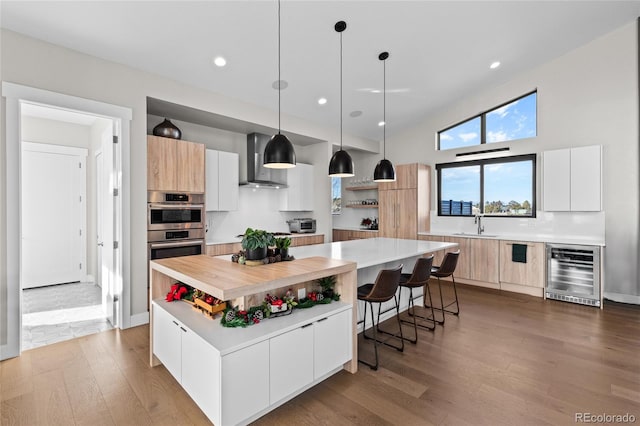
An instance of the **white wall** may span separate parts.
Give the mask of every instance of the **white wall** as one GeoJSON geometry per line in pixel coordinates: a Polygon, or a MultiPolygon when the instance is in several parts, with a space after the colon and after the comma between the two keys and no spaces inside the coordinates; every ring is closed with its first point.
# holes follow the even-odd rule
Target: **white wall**
{"type": "MultiPolygon", "coordinates": [[[[501,86],[482,90],[447,109],[425,118],[423,123],[402,133],[387,139],[387,156],[396,164],[420,161],[433,166],[437,163],[454,161],[455,152],[435,151],[435,135],[437,131],[537,88],[538,92],[538,137],[510,142],[491,144],[496,148],[508,146],[512,155],[538,153],[546,150],[576,146],[603,145],[603,201],[606,231],[605,297],[640,304],[640,287],[638,271],[639,218],[639,163],[638,48],[637,23],[623,27],[540,67],[529,71],[501,86]]],[[[495,220],[491,221],[491,233],[501,233],[511,219],[495,220]]],[[[592,228],[583,225],[582,233],[601,232],[600,227],[592,228]]],[[[436,206],[435,174],[432,189],[432,205],[436,206]]],[[[538,178],[537,201],[541,207],[541,186],[538,178]]],[[[435,218],[440,226],[449,218],[435,218]]],[[[541,159],[538,155],[538,177],[540,172],[541,159]]],[[[571,222],[571,218],[562,217],[561,221],[571,222]]],[[[549,218],[545,213],[539,220],[549,218]]],[[[466,151],[478,150],[472,147],[466,151]]]]}
{"type": "MultiPolygon", "coordinates": [[[[130,128],[131,140],[130,162],[131,174],[123,178],[131,183],[131,234],[124,237],[130,239],[131,259],[130,274],[123,278],[131,284],[131,302],[130,311],[133,316],[147,311],[146,266],[146,146],[147,124],[146,101],[147,96],[273,128],[277,128],[278,118],[277,112],[182,84],[165,78],[77,52],[2,29],[0,33],[1,42],[0,49],[0,77],[5,81],[131,108],[134,113],[130,128]]],[[[295,117],[283,114],[284,131],[328,141],[340,140],[338,126],[325,127],[310,123],[295,117]]],[[[4,233],[6,224],[6,172],[5,168],[6,144],[16,141],[6,141],[5,132],[1,132],[2,140],[0,155],[0,217],[4,233]]],[[[0,298],[0,313],[6,312],[6,240],[0,247],[0,298]]],[[[346,135],[346,144],[369,146],[372,142],[346,135]]],[[[1,114],[2,124],[4,129],[6,112],[3,99],[1,114]]],[[[324,161],[328,163],[330,150],[323,149],[324,161]]],[[[325,187],[319,189],[329,195],[329,181],[325,187]]],[[[323,222],[330,222],[330,213],[326,213],[327,217],[323,222]]]]}

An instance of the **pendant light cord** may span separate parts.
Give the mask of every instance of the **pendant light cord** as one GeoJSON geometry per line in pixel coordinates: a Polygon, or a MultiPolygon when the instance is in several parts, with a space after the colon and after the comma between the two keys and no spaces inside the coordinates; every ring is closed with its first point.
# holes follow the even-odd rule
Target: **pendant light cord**
{"type": "Polygon", "coordinates": [[[386,159],[386,103],[386,58],[383,62],[383,123],[384,121],[383,130],[383,158],[386,159]]]}
{"type": "Polygon", "coordinates": [[[278,111],[278,134],[282,133],[281,132],[281,73],[281,23],[280,0],[278,0],[278,106],[279,110],[278,111]]]}
{"type": "Polygon", "coordinates": [[[342,150],[343,140],[343,62],[343,51],[342,36],[342,32],[340,32],[340,150],[342,150]]]}

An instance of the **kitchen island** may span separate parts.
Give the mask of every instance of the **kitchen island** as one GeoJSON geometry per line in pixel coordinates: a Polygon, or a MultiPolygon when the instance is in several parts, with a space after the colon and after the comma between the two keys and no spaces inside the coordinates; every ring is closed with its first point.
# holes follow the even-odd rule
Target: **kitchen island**
{"type": "Polygon", "coordinates": [[[357,372],[357,285],[372,282],[380,269],[403,263],[407,271],[411,270],[416,259],[427,253],[456,248],[456,243],[376,238],[366,240],[297,247],[291,251],[297,260],[257,266],[240,265],[230,261],[230,255],[214,257],[203,255],[155,260],[150,262],[151,285],[150,346],[150,362],[153,367],[162,362],[171,373],[214,424],[244,424],[254,420],[344,368],[351,373],[357,372]],[[281,293],[289,289],[317,290],[316,279],[332,275],[337,277],[335,291],[341,295],[340,301],[305,309],[297,309],[289,315],[268,320],[246,328],[223,328],[217,319],[213,321],[195,312],[184,302],[166,302],[164,298],[173,283],[179,281],[243,308],[259,304],[267,292],[281,293]],[[260,388],[261,392],[253,392],[251,398],[246,397],[249,384],[252,389],[260,388]]]}

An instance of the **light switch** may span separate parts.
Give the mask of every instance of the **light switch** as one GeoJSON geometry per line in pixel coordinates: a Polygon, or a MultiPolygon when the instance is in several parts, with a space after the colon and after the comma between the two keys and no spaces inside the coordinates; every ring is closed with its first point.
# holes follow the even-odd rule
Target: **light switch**
{"type": "Polygon", "coordinates": [[[305,288],[301,288],[299,289],[298,290],[298,300],[300,300],[306,297],[306,290],[305,288]]]}

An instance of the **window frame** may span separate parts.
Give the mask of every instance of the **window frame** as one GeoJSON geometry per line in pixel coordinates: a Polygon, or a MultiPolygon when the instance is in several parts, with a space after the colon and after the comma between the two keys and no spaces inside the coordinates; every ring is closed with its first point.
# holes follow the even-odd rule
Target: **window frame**
{"type": "Polygon", "coordinates": [[[512,156],[487,158],[465,161],[460,161],[436,164],[437,180],[437,217],[473,217],[473,215],[452,215],[442,215],[442,176],[441,169],[457,168],[471,166],[480,166],[480,198],[479,202],[482,215],[487,217],[506,218],[536,218],[536,208],[537,204],[536,200],[537,196],[536,192],[537,172],[537,153],[512,156]],[[531,215],[504,215],[488,214],[484,213],[485,200],[484,197],[484,165],[518,162],[523,161],[532,161],[532,186],[531,215]]]}
{"type": "Polygon", "coordinates": [[[536,135],[537,137],[538,108],[537,95],[537,88],[525,94],[512,99],[467,118],[447,127],[437,132],[436,149],[438,151],[449,151],[459,149],[470,148],[474,146],[479,146],[497,143],[501,143],[514,141],[524,139],[526,138],[513,139],[505,141],[487,143],[486,138],[486,116],[490,113],[518,100],[523,99],[535,93],[536,95],[536,103],[535,107],[536,111],[535,123],[536,135]],[[441,134],[458,126],[480,117],[480,144],[463,147],[441,149],[441,134]]]}

